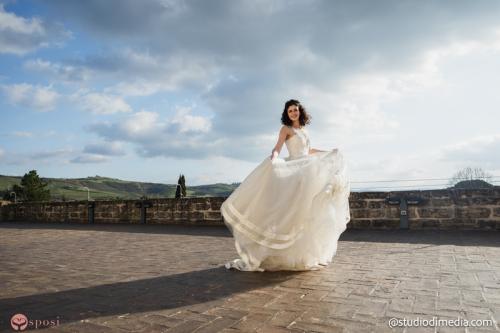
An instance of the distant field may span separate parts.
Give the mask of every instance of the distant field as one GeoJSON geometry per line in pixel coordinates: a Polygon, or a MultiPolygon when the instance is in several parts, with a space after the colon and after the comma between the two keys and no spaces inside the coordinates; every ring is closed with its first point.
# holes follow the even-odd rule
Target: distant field
{"type": "MultiPolygon", "coordinates": [[[[89,187],[91,199],[137,199],[145,195],[150,198],[155,198],[174,197],[175,193],[176,185],[170,184],[146,183],[140,182],[126,181],[118,179],[95,176],[97,177],[77,178],[73,179],[55,178],[43,178],[43,181],[47,182],[53,200],[83,200],[87,199],[87,190],[83,187],[89,187]]],[[[227,184],[217,183],[217,184],[194,186],[187,186],[187,197],[193,197],[218,196],[228,196],[239,184],[227,184]]],[[[0,192],[9,191],[14,184],[20,184],[21,177],[9,176],[0,175],[0,192]]]]}

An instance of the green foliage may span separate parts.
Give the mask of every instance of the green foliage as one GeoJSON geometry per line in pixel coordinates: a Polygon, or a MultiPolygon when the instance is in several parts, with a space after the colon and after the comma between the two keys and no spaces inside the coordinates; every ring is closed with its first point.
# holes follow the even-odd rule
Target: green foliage
{"type": "Polygon", "coordinates": [[[50,190],[46,188],[48,184],[42,181],[35,170],[31,170],[22,177],[21,181],[21,185],[13,185],[12,192],[15,192],[18,200],[27,201],[46,201],[50,200],[50,190]]]}
{"type": "Polygon", "coordinates": [[[183,174],[182,173],[180,180],[180,182],[182,194],[183,197],[186,197],[186,191],[185,178],[183,174]]]}
{"type": "Polygon", "coordinates": [[[178,179],[175,195],[175,198],[178,199],[182,197],[182,183],[181,174],[178,179]]]}

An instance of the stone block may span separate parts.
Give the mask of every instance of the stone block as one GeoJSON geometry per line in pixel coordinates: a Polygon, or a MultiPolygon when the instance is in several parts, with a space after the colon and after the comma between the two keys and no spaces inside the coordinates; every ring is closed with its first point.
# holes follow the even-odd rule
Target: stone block
{"type": "Polygon", "coordinates": [[[454,213],[453,209],[447,208],[422,208],[418,207],[417,210],[418,216],[421,218],[450,218],[454,217],[454,213]]]}
{"type": "Polygon", "coordinates": [[[352,211],[351,209],[352,217],[355,218],[380,218],[385,217],[385,211],[381,209],[353,209],[352,211]]]}
{"type": "Polygon", "coordinates": [[[368,202],[368,208],[370,209],[374,209],[383,208],[387,206],[386,202],[382,200],[371,200],[369,201],[368,202]]]}
{"type": "Polygon", "coordinates": [[[458,218],[485,218],[490,217],[491,213],[491,208],[485,207],[467,207],[463,208],[458,206],[455,210],[455,216],[458,218]]]}
{"type": "Polygon", "coordinates": [[[218,211],[205,211],[203,214],[203,218],[207,220],[214,219],[222,219],[221,213],[218,211]]]}
{"type": "Polygon", "coordinates": [[[430,203],[429,201],[430,206],[435,207],[446,207],[454,205],[454,201],[450,198],[431,198],[430,203]]]}
{"type": "Polygon", "coordinates": [[[350,201],[349,205],[351,209],[364,208],[368,207],[367,206],[367,201],[350,201]]]}

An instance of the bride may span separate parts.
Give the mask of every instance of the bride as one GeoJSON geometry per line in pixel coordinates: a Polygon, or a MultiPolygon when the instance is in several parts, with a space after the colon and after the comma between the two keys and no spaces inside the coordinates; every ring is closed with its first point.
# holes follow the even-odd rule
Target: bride
{"type": "Polygon", "coordinates": [[[311,148],[309,136],[305,126],[310,123],[310,117],[300,102],[292,99],[286,102],[281,119],[282,124],[277,143],[273,149],[270,157],[266,157],[241,183],[222,204],[221,213],[225,223],[233,235],[236,249],[240,257],[224,264],[226,268],[247,271],[307,270],[316,270],[328,265],[336,253],[338,240],[350,219],[349,201],[350,187],[343,155],[336,149],[325,151],[311,148]],[[278,156],[284,143],[290,155],[283,159],[278,156]]]}

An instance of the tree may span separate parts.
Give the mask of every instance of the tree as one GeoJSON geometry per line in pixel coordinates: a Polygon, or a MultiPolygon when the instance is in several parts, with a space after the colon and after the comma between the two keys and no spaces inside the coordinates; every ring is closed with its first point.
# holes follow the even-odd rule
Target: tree
{"type": "Polygon", "coordinates": [[[50,194],[50,190],[46,188],[48,185],[48,183],[42,181],[38,175],[36,170],[32,170],[25,174],[21,180],[21,186],[23,187],[24,195],[24,199],[27,201],[45,201],[50,200],[51,195],[50,194]]]}
{"type": "Polygon", "coordinates": [[[45,201],[50,200],[50,190],[46,188],[48,184],[42,181],[38,175],[36,170],[31,170],[22,177],[21,181],[21,185],[13,185],[12,191],[16,193],[17,199],[25,201],[45,201]]]}
{"type": "Polygon", "coordinates": [[[177,185],[176,187],[175,198],[178,199],[182,197],[182,190],[181,179],[181,175],[179,175],[177,185]]]}
{"type": "Polygon", "coordinates": [[[184,197],[188,196],[186,195],[186,191],[185,178],[183,174],[182,174],[180,179],[181,183],[180,182],[181,187],[182,195],[184,197]]]}
{"type": "Polygon", "coordinates": [[[452,187],[459,188],[488,188],[494,186],[486,180],[490,181],[494,177],[480,168],[467,167],[455,173],[451,179],[450,184],[452,187]]]}

